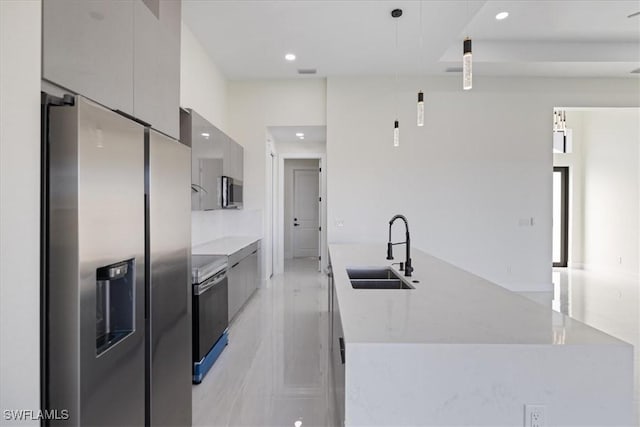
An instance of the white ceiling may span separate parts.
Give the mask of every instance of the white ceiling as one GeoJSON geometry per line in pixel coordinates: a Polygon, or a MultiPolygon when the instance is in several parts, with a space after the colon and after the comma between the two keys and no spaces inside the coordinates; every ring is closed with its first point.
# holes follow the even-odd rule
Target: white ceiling
{"type": "Polygon", "coordinates": [[[638,78],[631,70],[640,67],[640,16],[626,17],[640,10],[640,0],[514,0],[510,1],[404,0],[297,0],[281,1],[259,0],[211,1],[183,0],[183,19],[229,79],[296,78],[298,68],[317,68],[319,77],[339,75],[378,75],[399,73],[403,75],[444,74],[447,67],[461,67],[462,41],[466,35],[473,37],[474,75],[552,76],[602,76],[638,78]],[[403,8],[404,15],[396,20],[389,15],[393,8],[403,8]],[[497,21],[494,16],[502,10],[511,13],[507,20],[497,21]],[[294,52],[298,59],[293,63],[283,60],[286,52],[294,52]],[[396,22],[398,27],[398,46],[396,50],[396,22]]]}
{"type": "Polygon", "coordinates": [[[326,143],[326,126],[273,126],[268,128],[273,138],[274,142],[293,143],[326,143]],[[304,138],[302,141],[295,133],[304,133],[304,138]]]}

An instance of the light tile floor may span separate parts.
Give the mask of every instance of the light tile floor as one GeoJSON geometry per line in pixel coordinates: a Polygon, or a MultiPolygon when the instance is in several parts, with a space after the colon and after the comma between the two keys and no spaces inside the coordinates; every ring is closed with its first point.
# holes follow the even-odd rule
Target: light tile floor
{"type": "MultiPolygon", "coordinates": [[[[275,276],[251,298],[230,326],[230,343],[201,384],[193,387],[193,426],[296,426],[296,421],[302,421],[301,427],[321,426],[328,427],[336,425],[329,380],[328,352],[326,348],[328,328],[327,316],[326,277],[317,272],[317,261],[310,259],[287,262],[284,275],[275,276]]],[[[638,350],[640,343],[640,283],[635,279],[582,270],[556,269],[553,276],[554,294],[527,295],[534,299],[603,331],[630,343],[638,350]]],[[[635,351],[636,388],[635,402],[640,414],[640,351],[635,351]]]]}
{"type": "Polygon", "coordinates": [[[552,308],[620,339],[632,344],[634,348],[635,391],[636,425],[640,425],[640,284],[637,277],[618,275],[586,270],[560,268],[554,269],[553,276],[554,289],[552,303],[552,308]]]}
{"type": "Polygon", "coordinates": [[[193,426],[295,426],[299,420],[302,427],[329,426],[335,425],[329,391],[328,354],[327,280],[317,269],[317,260],[302,259],[287,262],[284,275],[275,276],[254,294],[230,326],[229,344],[201,384],[193,386],[193,426]]]}

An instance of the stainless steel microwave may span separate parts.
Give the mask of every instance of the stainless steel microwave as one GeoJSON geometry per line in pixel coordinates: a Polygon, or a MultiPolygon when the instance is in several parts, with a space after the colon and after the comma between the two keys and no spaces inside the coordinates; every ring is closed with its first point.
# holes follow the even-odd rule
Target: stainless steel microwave
{"type": "Polygon", "coordinates": [[[235,209],[242,208],[243,204],[243,185],[242,181],[226,176],[221,176],[221,193],[220,204],[223,209],[235,209]]]}

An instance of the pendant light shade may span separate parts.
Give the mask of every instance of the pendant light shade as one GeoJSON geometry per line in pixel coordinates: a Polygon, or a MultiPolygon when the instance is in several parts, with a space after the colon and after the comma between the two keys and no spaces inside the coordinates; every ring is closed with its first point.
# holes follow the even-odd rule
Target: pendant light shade
{"type": "Polygon", "coordinates": [[[424,126],[424,96],[422,91],[419,91],[418,95],[417,108],[417,126],[421,127],[424,126]]]}
{"type": "Polygon", "coordinates": [[[399,136],[399,122],[397,119],[394,123],[393,139],[393,143],[394,147],[398,147],[400,143],[399,136]]]}
{"type": "Polygon", "coordinates": [[[470,90],[472,87],[472,42],[470,38],[465,38],[463,45],[463,90],[470,90]]]}

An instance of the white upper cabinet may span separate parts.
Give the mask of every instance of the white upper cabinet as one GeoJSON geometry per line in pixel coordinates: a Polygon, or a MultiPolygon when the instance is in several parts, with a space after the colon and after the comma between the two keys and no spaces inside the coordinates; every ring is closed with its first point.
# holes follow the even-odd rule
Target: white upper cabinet
{"type": "Polygon", "coordinates": [[[179,138],[180,66],[180,43],[181,5],[179,1],[157,1],[149,0],[145,1],[137,0],[134,4],[134,86],[134,116],[150,124],[156,129],[177,139],[179,138]]]}
{"type": "Polygon", "coordinates": [[[70,91],[83,95],[109,108],[122,111],[142,121],[150,124],[152,128],[178,139],[179,133],[180,46],[181,4],[179,0],[56,0],[43,2],[43,78],[70,91]]]}
{"type": "Polygon", "coordinates": [[[226,135],[224,135],[224,175],[242,181],[243,179],[243,147],[232,139],[226,135]]]}
{"type": "Polygon", "coordinates": [[[133,12],[134,3],[129,1],[116,1],[56,0],[42,2],[43,12],[43,51],[42,72],[43,78],[76,93],[81,94],[110,108],[133,115],[133,68],[134,64],[133,31],[134,27],[133,12]]]}

